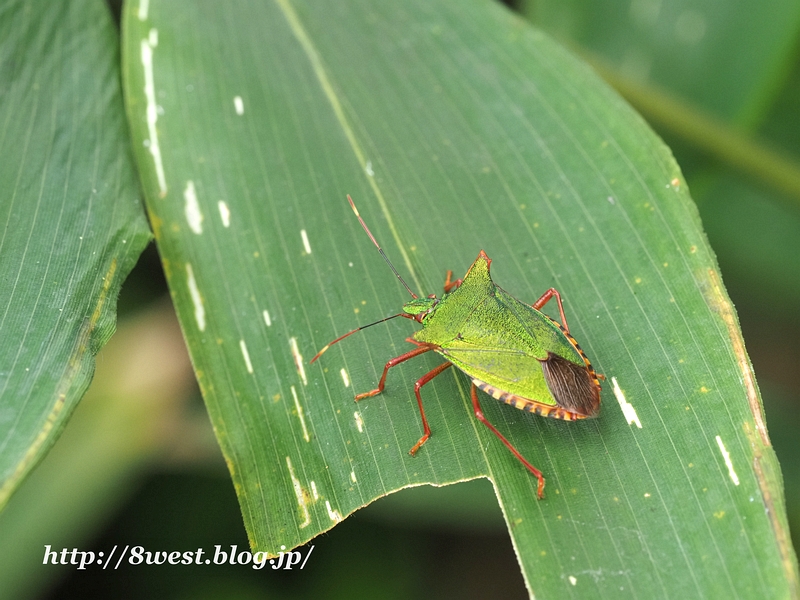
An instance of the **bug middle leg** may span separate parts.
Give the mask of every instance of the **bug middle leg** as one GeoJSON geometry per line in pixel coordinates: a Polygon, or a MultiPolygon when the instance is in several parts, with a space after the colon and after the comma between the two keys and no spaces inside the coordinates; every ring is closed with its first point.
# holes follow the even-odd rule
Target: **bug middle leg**
{"type": "Polygon", "coordinates": [[[424,433],[417,443],[412,448],[409,452],[413,457],[419,449],[430,437],[431,431],[425,415],[420,392],[421,387],[425,385],[453,364],[449,362],[445,362],[432,370],[419,379],[415,384],[414,388],[415,394],[417,399],[423,425],[424,433]]]}
{"type": "Polygon", "coordinates": [[[372,397],[380,393],[384,390],[387,373],[390,368],[426,352],[432,350],[435,346],[427,344],[423,344],[413,341],[413,343],[417,343],[418,347],[413,350],[391,359],[386,363],[378,387],[368,392],[362,393],[355,396],[356,401],[369,397],[372,397]]]}
{"type": "Polygon", "coordinates": [[[545,480],[541,472],[529,463],[514,447],[486,418],[483,414],[477,395],[477,389],[474,383],[471,386],[471,395],[474,412],[476,418],[486,425],[515,456],[538,480],[537,495],[539,499],[543,499],[543,491],[545,484],[545,480]]]}
{"type": "Polygon", "coordinates": [[[554,288],[550,288],[531,306],[537,310],[541,309],[551,298],[555,297],[558,305],[561,319],[561,323],[565,331],[569,334],[569,330],[564,311],[561,298],[559,292],[554,288]]]}

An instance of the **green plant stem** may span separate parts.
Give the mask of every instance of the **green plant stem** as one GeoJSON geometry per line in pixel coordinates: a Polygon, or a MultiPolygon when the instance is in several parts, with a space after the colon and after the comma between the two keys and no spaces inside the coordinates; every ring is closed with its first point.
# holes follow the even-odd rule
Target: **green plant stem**
{"type": "Polygon", "coordinates": [[[729,125],[654,86],[640,83],[625,77],[595,57],[586,57],[598,73],[636,108],[651,123],[673,133],[731,168],[742,172],[778,191],[795,209],[800,205],[800,161],[770,148],[746,135],[736,131],[729,125]]]}

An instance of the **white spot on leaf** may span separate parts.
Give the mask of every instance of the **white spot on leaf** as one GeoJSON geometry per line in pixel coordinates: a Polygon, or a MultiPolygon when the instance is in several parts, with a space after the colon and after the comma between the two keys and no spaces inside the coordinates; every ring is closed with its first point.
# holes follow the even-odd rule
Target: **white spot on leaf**
{"type": "Polygon", "coordinates": [[[306,254],[311,254],[312,250],[311,249],[309,240],[305,229],[304,229],[300,231],[301,235],[302,241],[306,254]]]}
{"type": "Polygon", "coordinates": [[[336,510],[332,509],[330,502],[326,500],[326,506],[328,513],[330,519],[335,522],[339,523],[342,519],[341,515],[336,510]]]}
{"type": "Polygon", "coordinates": [[[304,417],[304,412],[299,400],[295,387],[296,386],[291,386],[291,392],[293,397],[297,415],[301,425],[303,433],[303,436],[306,442],[310,442],[310,436],[306,424],[304,417]]]}
{"type": "Polygon", "coordinates": [[[204,305],[202,299],[196,280],[194,276],[192,267],[190,263],[186,263],[187,283],[194,308],[195,319],[200,331],[204,331],[206,326],[204,305]]]}
{"type": "Polygon", "coordinates": [[[184,210],[187,221],[192,231],[196,234],[202,234],[202,224],[203,218],[197,198],[194,184],[192,180],[188,180],[184,192],[185,205],[184,210]]]}
{"type": "Polygon", "coordinates": [[[359,433],[363,433],[363,421],[361,416],[359,412],[357,410],[354,414],[355,422],[359,433]]]}
{"type": "Polygon", "coordinates": [[[244,105],[241,96],[237,96],[233,99],[235,110],[238,116],[239,115],[243,115],[244,111],[244,105]]]}
{"type": "Polygon", "coordinates": [[[224,201],[220,200],[218,203],[218,207],[221,219],[224,227],[228,228],[230,225],[230,211],[228,205],[224,201]]]}
{"type": "Polygon", "coordinates": [[[716,441],[717,443],[726,465],[728,469],[729,475],[734,484],[734,485],[738,486],[740,483],[739,479],[734,469],[730,454],[727,450],[720,436],[716,435],[716,441]]]}
{"type": "Polygon", "coordinates": [[[628,424],[636,424],[639,429],[643,428],[635,409],[627,400],[615,377],[612,377],[612,383],[613,391],[616,397],[628,424]]]}
{"type": "Polygon", "coordinates": [[[301,484],[294,471],[292,463],[289,457],[287,455],[286,461],[292,483],[298,504],[301,510],[303,517],[303,521],[300,523],[299,528],[304,528],[310,524],[310,516],[301,484]]]}
{"type": "Polygon", "coordinates": [[[162,198],[166,196],[167,190],[166,182],[158,138],[156,125],[158,117],[154,80],[153,57],[153,47],[150,42],[151,38],[157,40],[157,30],[153,29],[148,39],[141,40],[141,61],[143,66],[145,83],[144,88],[146,100],[146,118],[148,129],[149,143],[147,147],[153,158],[160,195],[162,198]]]}
{"type": "Polygon", "coordinates": [[[253,367],[250,359],[248,350],[245,341],[242,339],[240,339],[240,347],[246,366],[248,373],[253,374],[253,367]]]}
{"type": "Polygon", "coordinates": [[[289,339],[291,352],[295,363],[296,368],[304,385],[307,385],[307,379],[306,374],[304,369],[304,365],[303,358],[300,352],[298,347],[297,340],[294,336],[289,339]]]}

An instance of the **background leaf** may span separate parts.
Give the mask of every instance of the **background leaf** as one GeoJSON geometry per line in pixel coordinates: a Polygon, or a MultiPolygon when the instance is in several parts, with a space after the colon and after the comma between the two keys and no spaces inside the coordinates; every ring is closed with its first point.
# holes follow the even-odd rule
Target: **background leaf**
{"type": "Polygon", "coordinates": [[[630,3],[616,2],[589,3],[578,0],[556,1],[542,0],[535,2],[521,0],[521,11],[554,35],[591,50],[614,67],[618,74],[634,81],[647,82],[692,101],[696,108],[751,129],[760,119],[789,68],[800,20],[800,4],[785,0],[766,0],[757,14],[747,10],[750,6],[746,0],[733,0],[723,3],[683,0],[665,3],[649,0],[636,0],[630,3]]]}
{"type": "Polygon", "coordinates": [[[118,38],[106,6],[94,1],[49,4],[11,0],[4,3],[0,25],[1,54],[0,141],[5,150],[0,172],[5,197],[0,204],[0,339],[4,341],[0,354],[0,508],[52,444],[88,385],[94,369],[94,355],[113,333],[118,289],[151,237],[141,206],[121,104],[118,59],[118,38]]]}
{"type": "Polygon", "coordinates": [[[550,41],[497,7],[486,3],[375,5],[367,3],[314,7],[282,1],[269,4],[202,4],[189,11],[175,2],[128,8],[124,33],[127,100],[152,222],[201,387],[235,483],[252,546],[272,551],[302,543],[360,506],[399,487],[429,482],[440,484],[486,475],[492,478],[530,588],[538,594],[690,596],[780,596],[796,588],[796,562],[785,529],[777,464],[767,440],[760,405],[735,318],[683,180],[667,149],[628,108],[587,70],[550,41]],[[404,297],[342,202],[348,191],[359,201],[361,212],[414,288],[425,294],[438,291],[445,269],[465,271],[481,247],[494,259],[494,278],[511,293],[530,302],[552,284],[566,297],[572,331],[608,378],[600,420],[573,425],[543,421],[485,401],[485,412],[549,478],[547,501],[535,503],[532,478],[470,416],[467,379],[455,373],[425,387],[426,407],[435,436],[415,460],[404,454],[421,432],[409,383],[438,362],[431,356],[394,370],[385,394],[354,407],[351,394],[373,386],[386,358],[400,353],[408,323],[393,323],[347,341],[312,368],[299,366],[335,335],[394,312],[404,297]],[[632,404],[642,428],[620,408],[632,404]]]}

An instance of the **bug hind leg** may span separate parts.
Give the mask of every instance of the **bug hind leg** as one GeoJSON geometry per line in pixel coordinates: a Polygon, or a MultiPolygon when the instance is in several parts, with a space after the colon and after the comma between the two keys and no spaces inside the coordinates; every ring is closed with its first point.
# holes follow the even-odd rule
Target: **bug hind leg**
{"type": "Polygon", "coordinates": [[[444,285],[444,293],[450,293],[454,289],[459,287],[464,280],[460,278],[452,282],[452,277],[453,273],[452,270],[448,270],[446,275],[446,279],[444,285]]]}
{"type": "Polygon", "coordinates": [[[560,294],[555,288],[550,288],[533,304],[531,305],[534,309],[539,310],[551,299],[555,297],[556,299],[561,319],[561,324],[566,333],[569,333],[569,328],[566,319],[560,294]]]}
{"type": "Polygon", "coordinates": [[[538,480],[537,495],[539,499],[543,499],[543,492],[545,484],[545,480],[541,472],[528,462],[514,447],[486,418],[483,414],[477,395],[477,388],[473,382],[471,385],[471,395],[474,412],[476,418],[489,428],[514,455],[538,480]]]}

